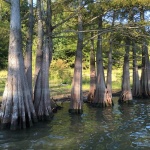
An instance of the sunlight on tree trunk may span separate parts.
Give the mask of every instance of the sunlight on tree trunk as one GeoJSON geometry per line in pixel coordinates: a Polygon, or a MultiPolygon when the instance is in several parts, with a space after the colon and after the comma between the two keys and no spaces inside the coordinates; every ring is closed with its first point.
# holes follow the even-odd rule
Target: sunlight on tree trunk
{"type": "MultiPolygon", "coordinates": [[[[142,67],[141,82],[141,93],[143,97],[150,97],[150,64],[149,60],[148,47],[148,43],[146,37],[144,37],[142,43],[142,67]]],[[[140,12],[140,17],[141,21],[144,21],[145,20],[144,15],[144,9],[142,6],[140,12]]],[[[143,31],[145,31],[145,28],[143,28],[143,31]]]]}
{"type": "MultiPolygon", "coordinates": [[[[93,103],[93,106],[104,107],[110,106],[113,104],[109,102],[112,100],[111,99],[108,94],[108,92],[106,88],[104,74],[103,62],[102,53],[102,37],[100,31],[98,33],[97,46],[96,58],[97,68],[97,73],[96,90],[95,95],[93,103]]],[[[98,23],[99,30],[101,30],[102,26],[102,16],[100,16],[99,19],[99,25],[98,23]]]]}
{"type": "MultiPolygon", "coordinates": [[[[80,11],[78,14],[78,38],[76,54],[75,58],[75,62],[74,73],[72,85],[71,94],[71,99],[69,113],[72,113],[79,114],[83,112],[83,105],[82,88],[82,56],[83,40],[83,33],[79,31],[83,31],[82,22],[82,15],[80,11]]],[[[82,0],[79,0],[79,7],[83,6],[82,5],[82,0]]]]}
{"type": "Polygon", "coordinates": [[[130,81],[129,68],[129,54],[130,46],[130,42],[129,38],[126,38],[125,53],[124,59],[123,72],[122,87],[121,95],[118,101],[121,103],[128,102],[132,102],[130,101],[134,98],[132,98],[132,94],[130,85],[130,81]]]}
{"type": "Polygon", "coordinates": [[[108,55],[108,62],[107,77],[107,95],[108,99],[107,100],[110,105],[113,105],[112,96],[112,66],[113,62],[112,57],[112,39],[110,39],[110,47],[108,55]]]}
{"type": "MultiPolygon", "coordinates": [[[[49,35],[46,35],[44,40],[43,33],[43,25],[41,5],[41,0],[38,0],[37,6],[38,8],[37,12],[38,16],[38,41],[36,61],[35,79],[34,98],[34,104],[36,113],[39,120],[51,120],[51,119],[53,116],[51,105],[50,95],[49,84],[49,70],[51,58],[50,53],[50,47],[49,42],[50,38],[49,35]]],[[[46,25],[46,31],[48,31],[47,28],[48,28],[46,25]]],[[[47,11],[49,11],[48,9],[47,11]]],[[[48,32],[47,34],[49,34],[48,32]]],[[[52,47],[51,48],[52,50],[52,47]]]]}
{"type": "Polygon", "coordinates": [[[39,120],[51,120],[52,116],[53,118],[53,113],[52,113],[50,97],[49,84],[49,80],[48,82],[49,76],[49,53],[48,40],[46,39],[44,40],[43,51],[43,59],[41,68],[37,78],[36,83],[34,97],[35,98],[34,103],[36,113],[39,120]]]}
{"type": "Polygon", "coordinates": [[[150,73],[150,66],[149,59],[148,48],[146,43],[146,39],[144,43],[143,41],[142,52],[142,67],[141,82],[141,93],[143,97],[149,97],[150,95],[150,75],[149,77],[150,73]]]}
{"type": "Polygon", "coordinates": [[[23,59],[22,48],[21,33],[20,12],[20,1],[18,0],[12,0],[11,3],[11,14],[10,31],[9,48],[8,69],[8,73],[7,80],[3,96],[2,105],[2,109],[3,113],[1,123],[2,121],[2,125],[4,128],[8,126],[10,129],[14,130],[18,128],[24,128],[32,126],[32,123],[37,121],[35,112],[34,107],[32,102],[32,98],[28,85],[27,79],[25,75],[25,71],[23,59]]]}
{"type": "Polygon", "coordinates": [[[139,76],[138,71],[137,59],[136,52],[136,47],[134,39],[132,42],[133,59],[133,80],[132,93],[134,97],[141,97],[140,84],[139,76]]]}
{"type": "MultiPolygon", "coordinates": [[[[91,45],[90,56],[90,89],[87,97],[87,101],[89,102],[93,102],[95,93],[96,82],[96,78],[95,63],[95,56],[94,43],[94,39],[91,39],[91,45]]],[[[93,37],[93,31],[91,34],[91,38],[93,37]]]]}
{"type": "Polygon", "coordinates": [[[33,0],[28,0],[29,8],[29,18],[28,29],[27,38],[26,45],[26,49],[24,61],[25,65],[25,70],[27,78],[30,91],[30,92],[32,96],[32,48],[33,36],[32,38],[33,34],[33,0]]]}

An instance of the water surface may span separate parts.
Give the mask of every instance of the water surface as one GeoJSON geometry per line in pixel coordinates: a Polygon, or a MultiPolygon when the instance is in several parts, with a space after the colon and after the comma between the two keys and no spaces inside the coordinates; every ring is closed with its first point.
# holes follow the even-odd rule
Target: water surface
{"type": "Polygon", "coordinates": [[[106,109],[98,108],[94,108],[87,105],[89,104],[84,104],[84,113],[78,116],[74,115],[73,116],[68,114],[69,103],[63,103],[63,109],[58,111],[51,122],[47,122],[34,124],[32,128],[26,130],[14,131],[0,131],[0,149],[5,149],[18,150],[22,149],[37,150],[43,149],[50,150],[108,150],[149,150],[150,148],[150,100],[134,100],[134,105],[118,105],[117,101],[118,97],[113,97],[115,104],[113,108],[104,108],[106,109]]]}

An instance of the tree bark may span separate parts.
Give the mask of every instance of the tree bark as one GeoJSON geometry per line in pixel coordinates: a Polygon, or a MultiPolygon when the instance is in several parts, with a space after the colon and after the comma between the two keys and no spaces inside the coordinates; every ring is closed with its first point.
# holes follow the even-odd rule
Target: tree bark
{"type": "Polygon", "coordinates": [[[112,62],[113,64],[112,55],[112,39],[110,39],[110,47],[108,55],[108,61],[107,76],[107,94],[108,100],[107,100],[109,104],[112,104],[113,106],[112,95],[112,62]]]}
{"type": "Polygon", "coordinates": [[[10,35],[9,44],[8,65],[8,73],[7,80],[5,88],[3,95],[2,104],[2,116],[1,120],[3,128],[8,127],[13,130],[17,129],[18,128],[24,128],[32,126],[32,123],[36,121],[36,116],[34,107],[32,102],[32,98],[28,85],[27,79],[25,75],[25,70],[22,51],[21,27],[20,14],[20,0],[11,0],[11,8],[10,35]]]}
{"type": "Polygon", "coordinates": [[[136,49],[135,42],[133,39],[132,44],[133,58],[133,80],[132,95],[135,97],[141,97],[140,82],[138,71],[137,58],[136,53],[136,49]]]}
{"type": "MultiPolygon", "coordinates": [[[[83,40],[83,34],[82,32],[83,30],[82,15],[80,11],[78,14],[78,38],[76,54],[75,59],[74,75],[73,77],[71,93],[71,99],[69,113],[73,113],[78,114],[79,112],[79,114],[83,112],[83,105],[82,88],[82,56],[83,40]]],[[[79,0],[79,7],[82,7],[82,0],[79,0]]]]}
{"type": "MultiPolygon", "coordinates": [[[[150,97],[150,75],[149,77],[150,71],[150,65],[149,58],[147,42],[146,38],[144,36],[142,43],[142,67],[141,82],[141,93],[143,97],[150,97]]],[[[140,17],[141,21],[144,21],[144,11],[143,6],[140,10],[140,17]]],[[[142,32],[145,32],[145,28],[141,29],[144,31],[142,32]]]]}
{"type": "MultiPolygon", "coordinates": [[[[49,30],[48,29],[48,22],[47,20],[46,33],[44,40],[43,37],[43,22],[41,10],[41,0],[38,0],[37,6],[38,8],[38,36],[39,40],[37,52],[36,70],[35,82],[34,97],[34,104],[36,113],[39,120],[51,120],[51,119],[53,115],[51,105],[50,95],[49,84],[49,70],[51,58],[49,57],[51,57],[50,53],[52,50],[52,45],[48,44],[53,41],[49,35],[48,31],[51,31],[49,30]],[[51,51],[50,50],[51,47],[51,51]]],[[[47,6],[47,11],[51,11],[48,9],[51,8],[47,6]]],[[[47,2],[47,5],[51,3],[47,2]]],[[[48,13],[47,14],[48,16],[48,13]]]]}
{"type": "Polygon", "coordinates": [[[130,81],[129,68],[129,55],[130,45],[130,41],[128,37],[127,36],[126,41],[125,54],[124,58],[123,73],[122,88],[121,96],[120,97],[118,101],[120,102],[118,103],[131,102],[132,98],[133,99],[130,85],[130,81]]]}
{"type": "MultiPolygon", "coordinates": [[[[97,48],[96,56],[97,70],[97,74],[96,89],[95,95],[93,103],[94,106],[104,107],[112,105],[112,104],[109,103],[110,99],[109,95],[107,93],[106,84],[105,86],[104,70],[103,66],[102,51],[102,37],[100,31],[98,33],[97,48]]],[[[99,19],[98,29],[101,30],[102,26],[102,16],[100,16],[99,19]]]]}
{"type": "Polygon", "coordinates": [[[25,64],[25,70],[27,78],[30,91],[30,92],[32,96],[32,49],[33,33],[33,0],[29,0],[28,2],[29,6],[29,15],[28,30],[27,36],[26,49],[24,62],[25,64]]]}
{"type": "Polygon", "coordinates": [[[141,93],[143,97],[150,97],[150,76],[149,78],[150,70],[150,65],[149,61],[148,48],[146,43],[146,40],[144,40],[145,42],[143,42],[142,49],[142,68],[141,83],[141,93]]]}
{"type": "MultiPolygon", "coordinates": [[[[91,43],[90,58],[90,88],[87,99],[88,102],[93,102],[95,93],[96,82],[96,78],[95,63],[95,56],[94,43],[94,39],[91,39],[91,43]]],[[[93,31],[91,34],[91,37],[93,37],[93,31]]]]}
{"type": "MultiPolygon", "coordinates": [[[[107,83],[106,81],[107,85],[107,93],[108,101],[107,99],[108,103],[109,103],[113,105],[112,96],[112,66],[113,62],[112,57],[112,45],[113,47],[112,42],[112,35],[113,37],[112,32],[110,36],[110,41],[109,42],[110,46],[108,56],[108,61],[107,76],[107,83]]],[[[116,12],[114,11],[113,15],[112,26],[113,28],[114,25],[116,12]]]]}

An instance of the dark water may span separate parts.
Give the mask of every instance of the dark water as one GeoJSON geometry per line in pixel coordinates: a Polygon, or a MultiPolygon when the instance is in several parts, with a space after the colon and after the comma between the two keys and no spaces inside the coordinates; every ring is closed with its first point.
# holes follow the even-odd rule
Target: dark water
{"type": "Polygon", "coordinates": [[[86,104],[84,104],[84,113],[80,116],[72,116],[68,114],[69,103],[64,103],[64,108],[56,113],[53,120],[48,123],[39,123],[35,124],[32,128],[22,131],[0,131],[0,149],[5,149],[18,150],[22,149],[35,150],[91,150],[142,150],[150,150],[150,100],[134,100],[134,105],[123,105],[121,106],[117,104],[117,98],[114,98],[114,102],[115,104],[113,108],[108,108],[104,109],[98,108],[94,108],[90,107],[86,104]]]}

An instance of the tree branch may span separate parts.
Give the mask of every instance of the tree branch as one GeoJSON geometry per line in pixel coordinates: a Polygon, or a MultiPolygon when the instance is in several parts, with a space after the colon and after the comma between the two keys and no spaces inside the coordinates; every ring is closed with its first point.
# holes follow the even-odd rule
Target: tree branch
{"type": "Polygon", "coordinates": [[[81,6],[83,7],[77,8],[77,11],[76,11],[70,16],[61,22],[53,26],[52,29],[53,30],[59,26],[66,22],[77,15],[78,15],[78,11],[79,11],[84,8],[85,5],[81,6]]]}
{"type": "Polygon", "coordinates": [[[11,0],[2,0],[9,4],[11,4],[11,0]]]}

